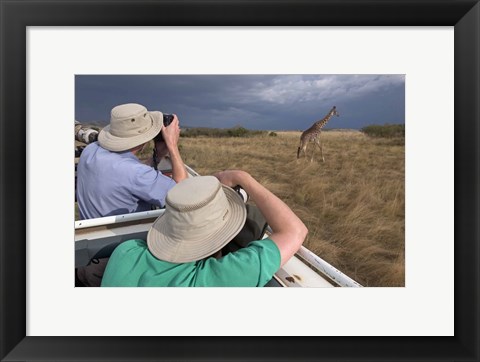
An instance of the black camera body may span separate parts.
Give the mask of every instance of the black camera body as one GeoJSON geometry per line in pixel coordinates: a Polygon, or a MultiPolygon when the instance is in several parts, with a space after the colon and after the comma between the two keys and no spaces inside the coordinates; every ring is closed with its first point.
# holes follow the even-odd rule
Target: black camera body
{"type": "Polygon", "coordinates": [[[172,114],[163,114],[163,124],[166,128],[167,127],[170,125],[174,118],[174,115],[172,114]]]}
{"type": "MultiPolygon", "coordinates": [[[[168,127],[172,122],[174,118],[174,115],[172,114],[163,114],[163,125],[164,127],[168,127]]],[[[163,142],[164,140],[162,134],[162,132],[159,132],[159,133],[154,139],[155,142],[163,142]]]]}

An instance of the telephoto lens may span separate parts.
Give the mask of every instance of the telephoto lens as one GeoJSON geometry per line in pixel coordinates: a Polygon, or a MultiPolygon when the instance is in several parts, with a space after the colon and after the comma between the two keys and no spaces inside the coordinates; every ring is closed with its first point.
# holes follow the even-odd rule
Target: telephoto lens
{"type": "Polygon", "coordinates": [[[89,144],[90,143],[92,143],[98,140],[98,134],[97,132],[93,132],[88,135],[89,144]]]}

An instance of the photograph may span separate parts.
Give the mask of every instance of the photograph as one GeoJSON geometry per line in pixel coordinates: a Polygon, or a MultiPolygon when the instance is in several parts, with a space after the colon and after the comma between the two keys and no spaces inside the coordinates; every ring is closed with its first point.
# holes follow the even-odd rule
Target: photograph
{"type": "Polygon", "coordinates": [[[480,9],[479,0],[291,1],[232,1],[106,0],[22,1],[0,0],[2,23],[0,31],[0,189],[0,361],[397,361],[479,361],[479,219],[480,9]]]}
{"type": "MultiPolygon", "coordinates": [[[[316,75],[75,75],[75,248],[76,286],[171,286],[390,287],[405,287],[405,74],[320,74],[316,75]],[[187,235],[177,234],[175,230],[160,230],[160,236],[174,239],[176,247],[186,251],[201,242],[214,245],[185,263],[181,256],[156,254],[146,235],[154,235],[152,224],[180,216],[171,214],[176,184],[180,189],[183,179],[216,174],[222,184],[237,191],[239,200],[248,207],[245,222],[240,220],[231,234],[225,233],[212,215],[204,240],[196,240],[193,236],[202,230],[202,223],[193,223],[191,215],[179,221],[181,228],[187,229],[187,235]],[[266,276],[248,259],[243,259],[239,272],[231,272],[228,259],[234,256],[241,257],[246,250],[238,251],[252,242],[265,239],[280,254],[281,260],[273,259],[254,248],[271,266],[266,276]],[[230,181],[217,173],[226,170],[244,171],[264,188],[250,195],[248,180],[230,181]],[[110,261],[107,279],[101,282],[110,257],[117,247],[133,243],[132,239],[138,239],[137,246],[116,262],[118,251],[110,261]],[[285,216],[276,204],[264,204],[264,195],[274,195],[287,207],[285,216]],[[219,280],[204,269],[215,261],[225,267],[216,272],[226,275],[219,280]],[[170,146],[163,138],[162,133],[174,127],[178,134],[170,146]],[[156,265],[156,279],[146,278],[151,269],[139,261],[156,265]],[[247,280],[244,270],[251,270],[253,280],[247,280]],[[188,279],[178,282],[179,277],[188,273],[188,279]],[[306,229],[299,237],[294,233],[302,228],[306,229]],[[214,235],[220,232],[222,240],[217,242],[214,235]]],[[[198,204],[196,192],[181,202],[191,205],[198,204]]]]}

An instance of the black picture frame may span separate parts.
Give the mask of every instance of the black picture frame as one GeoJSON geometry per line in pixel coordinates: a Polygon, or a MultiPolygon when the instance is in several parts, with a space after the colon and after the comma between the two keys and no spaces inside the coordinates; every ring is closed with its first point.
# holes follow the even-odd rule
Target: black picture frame
{"type": "MultiPolygon", "coordinates": [[[[0,288],[1,298],[0,321],[0,357],[2,361],[44,360],[49,361],[97,361],[110,360],[133,361],[231,361],[298,361],[454,361],[479,361],[479,262],[478,221],[479,141],[480,6],[476,0],[420,0],[416,1],[382,0],[338,0],[334,1],[290,0],[211,1],[205,0],[168,1],[156,0],[51,1],[45,0],[0,0],[1,24],[1,73],[0,121],[1,152],[0,173],[1,201],[0,288]],[[454,337],[221,337],[221,328],[217,337],[26,337],[26,178],[26,115],[26,27],[31,26],[146,26],[150,25],[271,26],[454,26],[455,126],[455,176],[455,257],[455,320],[454,337]]],[[[263,322],[255,320],[252,325],[263,322]]]]}

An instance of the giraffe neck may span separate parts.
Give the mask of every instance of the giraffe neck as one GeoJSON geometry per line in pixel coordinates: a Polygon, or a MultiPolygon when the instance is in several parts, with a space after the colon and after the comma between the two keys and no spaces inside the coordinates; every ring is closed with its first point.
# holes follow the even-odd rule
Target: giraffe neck
{"type": "Polygon", "coordinates": [[[318,131],[319,130],[324,127],[327,122],[329,121],[332,116],[332,112],[331,111],[328,115],[321,120],[320,120],[315,123],[315,127],[318,131]]]}

